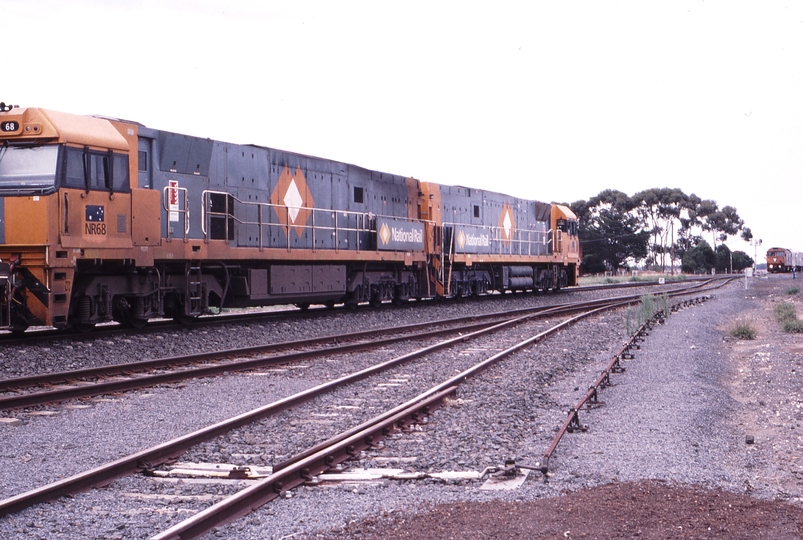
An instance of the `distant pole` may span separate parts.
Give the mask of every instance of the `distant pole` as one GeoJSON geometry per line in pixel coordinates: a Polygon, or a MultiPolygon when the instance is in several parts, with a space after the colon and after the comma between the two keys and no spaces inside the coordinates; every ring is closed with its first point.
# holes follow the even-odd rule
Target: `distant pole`
{"type": "Polygon", "coordinates": [[[754,261],[753,265],[754,275],[757,270],[757,247],[762,244],[762,239],[757,239],[759,240],[753,240],[749,243],[754,247],[754,261]]]}
{"type": "Polygon", "coordinates": [[[670,263],[671,269],[670,271],[671,275],[674,275],[675,245],[674,247],[674,221],[671,221],[671,248],[670,263]]]}

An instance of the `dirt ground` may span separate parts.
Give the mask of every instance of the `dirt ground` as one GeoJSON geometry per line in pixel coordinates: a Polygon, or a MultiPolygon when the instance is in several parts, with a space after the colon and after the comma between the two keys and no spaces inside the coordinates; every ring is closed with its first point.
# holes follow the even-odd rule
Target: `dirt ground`
{"type": "MultiPolygon", "coordinates": [[[[756,340],[740,340],[727,336],[722,343],[722,351],[737,368],[738,375],[732,383],[731,395],[745,405],[742,417],[733,421],[749,428],[755,440],[763,442],[755,466],[761,468],[764,484],[772,486],[775,494],[771,501],[751,496],[752,486],[746,485],[743,493],[733,493],[694,486],[674,486],[658,480],[611,484],[527,503],[463,503],[437,506],[423,513],[412,516],[401,515],[364,521],[335,536],[367,539],[415,539],[428,538],[451,539],[532,539],[539,540],[571,538],[602,539],[668,539],[673,538],[716,539],[803,539],[803,375],[803,335],[783,332],[773,313],[774,306],[784,301],[795,305],[799,317],[803,317],[803,292],[794,293],[792,288],[798,285],[803,289],[803,280],[792,281],[790,276],[772,276],[768,279],[757,279],[744,295],[752,301],[752,307],[739,315],[737,322],[746,322],[757,330],[756,340]]],[[[719,328],[727,333],[731,328],[719,328]]]]}

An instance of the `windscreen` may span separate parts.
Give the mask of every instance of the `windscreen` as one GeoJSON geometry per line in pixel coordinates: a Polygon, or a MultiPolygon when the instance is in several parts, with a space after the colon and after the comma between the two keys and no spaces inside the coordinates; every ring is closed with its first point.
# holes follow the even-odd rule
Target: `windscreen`
{"type": "Polygon", "coordinates": [[[58,145],[48,145],[46,146],[0,146],[0,193],[12,192],[16,193],[43,192],[55,189],[58,149],[58,145]]]}

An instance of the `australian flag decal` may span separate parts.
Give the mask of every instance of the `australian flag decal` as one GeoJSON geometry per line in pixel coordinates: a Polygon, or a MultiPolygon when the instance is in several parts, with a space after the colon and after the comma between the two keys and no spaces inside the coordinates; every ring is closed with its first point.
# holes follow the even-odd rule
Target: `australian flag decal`
{"type": "Polygon", "coordinates": [[[104,222],[104,206],[100,205],[87,205],[85,208],[85,221],[90,222],[104,222]]]}

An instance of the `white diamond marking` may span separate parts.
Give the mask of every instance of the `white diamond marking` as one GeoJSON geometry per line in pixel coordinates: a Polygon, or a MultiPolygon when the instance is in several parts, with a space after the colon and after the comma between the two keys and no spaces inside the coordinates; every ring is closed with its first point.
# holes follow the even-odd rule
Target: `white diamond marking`
{"type": "Polygon", "coordinates": [[[505,218],[503,222],[503,226],[505,231],[506,238],[510,238],[511,233],[512,223],[510,217],[510,213],[508,209],[505,214],[505,218]]]}
{"type": "Polygon", "coordinates": [[[289,217],[292,223],[295,223],[297,217],[303,204],[303,199],[299,191],[294,179],[292,179],[284,198],[283,201],[288,210],[289,217]]]}

